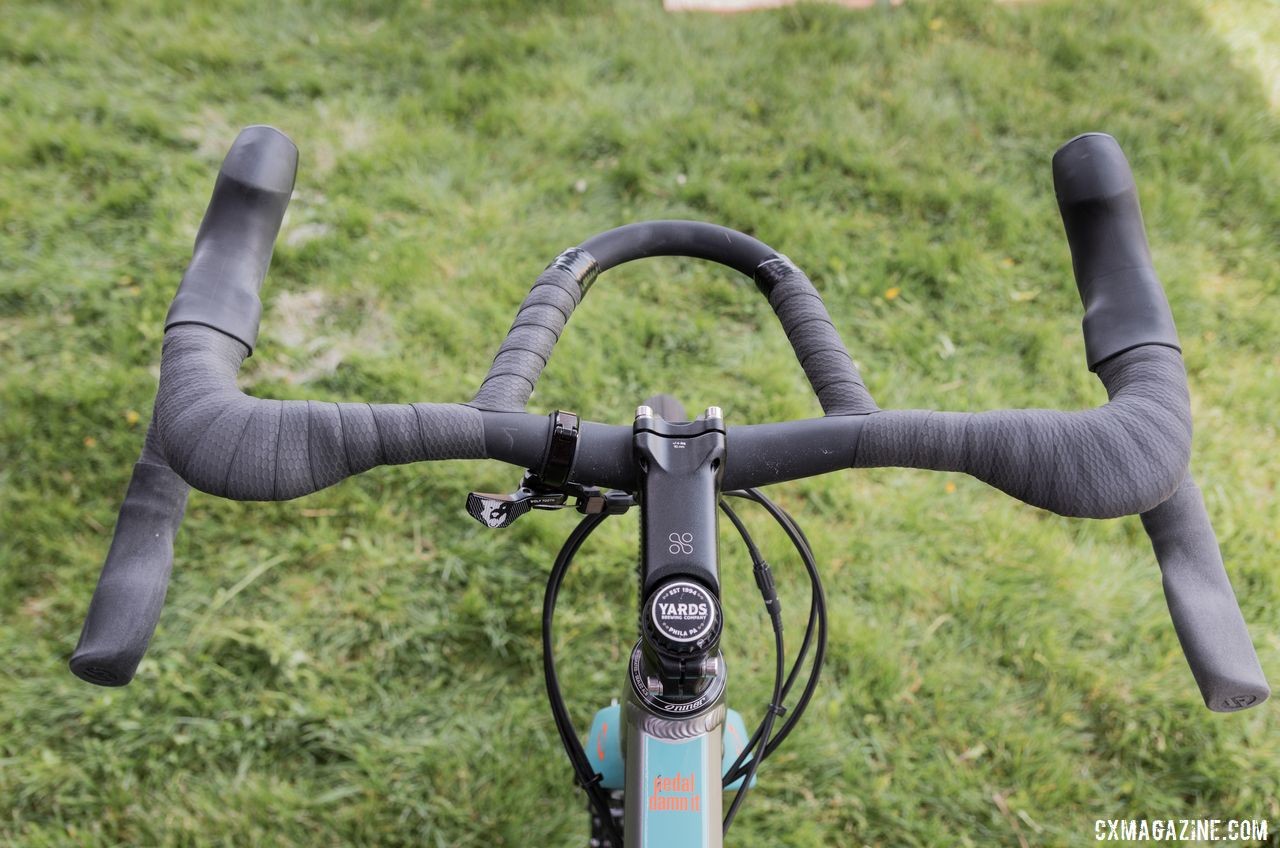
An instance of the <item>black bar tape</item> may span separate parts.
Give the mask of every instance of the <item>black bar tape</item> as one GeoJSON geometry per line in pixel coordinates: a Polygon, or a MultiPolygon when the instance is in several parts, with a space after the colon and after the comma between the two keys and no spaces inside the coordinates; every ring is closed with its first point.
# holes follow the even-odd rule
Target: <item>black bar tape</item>
{"type": "Polygon", "coordinates": [[[480,411],[461,404],[374,404],[260,399],[243,394],[236,385],[236,375],[248,351],[239,341],[200,324],[170,328],[165,337],[154,421],[164,455],[176,473],[201,491],[237,500],[286,500],[308,494],[378,465],[456,458],[477,459],[487,457],[483,419],[480,411]]]}
{"type": "Polygon", "coordinates": [[[813,389],[825,414],[830,415],[871,413],[878,410],[842,341],[819,294],[807,276],[785,256],[776,255],[757,266],[754,275],[755,282],[772,306],[813,389]]]}
{"type": "Polygon", "coordinates": [[[196,238],[192,259],[185,273],[166,319],[166,330],[177,325],[192,323],[213,327],[239,340],[251,352],[255,345],[261,312],[259,292],[268,268],[276,238],[293,189],[298,159],[297,149],[284,133],[267,126],[250,126],[239,134],[223,162],[207,209],[196,238]]]}
{"type": "Polygon", "coordinates": [[[813,283],[790,260],[772,251],[763,243],[722,227],[694,222],[677,221],[630,225],[590,238],[580,247],[565,251],[542,273],[526,297],[481,386],[470,405],[486,411],[523,411],[566,323],[601,269],[639,258],[662,255],[686,255],[713,260],[738,268],[747,259],[767,257],[750,268],[751,275],[774,309],[826,414],[860,414],[877,410],[813,283]],[[608,251],[609,263],[598,262],[587,247],[608,251]]]}
{"type": "Polygon", "coordinates": [[[578,247],[563,252],[543,271],[526,297],[481,386],[469,405],[478,409],[496,411],[523,411],[530,398],[537,380],[548,361],[552,350],[569,318],[598,273],[598,264],[590,254],[578,247]]]}
{"type": "Polygon", "coordinates": [[[1077,284],[1085,310],[1083,326],[1088,365],[1094,371],[1110,357],[1139,346],[1157,344],[1181,350],[1172,314],[1151,260],[1135,184],[1129,164],[1114,137],[1100,133],[1090,133],[1076,137],[1062,146],[1053,156],[1053,176],[1059,208],[1070,247],[1077,284]]]}
{"type": "Polygon", "coordinates": [[[1113,357],[1099,366],[1098,375],[1108,392],[1109,402],[1096,409],[1073,412],[1029,409],[971,413],[892,410],[868,415],[862,429],[854,467],[906,467],[965,472],[1029,504],[1068,516],[1107,518],[1137,513],[1153,508],[1171,495],[1183,477],[1190,456],[1191,422],[1184,365],[1178,352],[1163,346],[1144,346],[1113,357]]]}
{"type": "Polygon", "coordinates": [[[1271,693],[1223,564],[1221,553],[1200,492],[1189,473],[1171,497],[1141,516],[1161,569],[1165,595],[1178,638],[1207,707],[1214,711],[1231,712],[1262,704],[1271,693]]]}
{"type": "Polygon", "coordinates": [[[154,431],[149,429],[143,455],[135,467],[117,520],[112,541],[70,663],[71,671],[86,682],[104,686],[123,686],[132,679],[157,625],[173,564],[173,543],[183,516],[190,487],[166,465],[156,449],[154,431]]]}

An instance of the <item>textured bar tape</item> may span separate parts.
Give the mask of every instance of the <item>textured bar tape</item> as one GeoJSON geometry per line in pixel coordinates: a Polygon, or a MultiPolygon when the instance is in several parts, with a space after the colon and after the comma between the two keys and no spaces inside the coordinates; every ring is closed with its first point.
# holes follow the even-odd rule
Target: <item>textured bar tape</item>
{"type": "Polygon", "coordinates": [[[806,275],[785,256],[778,255],[758,265],[755,275],[756,284],[769,300],[816,395],[825,415],[873,413],[877,408],[832,322],[820,295],[806,275]]]}
{"type": "Polygon", "coordinates": [[[166,332],[154,421],[165,457],[176,472],[201,491],[237,500],[285,500],[308,494],[379,465],[454,458],[476,459],[486,457],[482,416],[478,410],[459,404],[373,404],[267,400],[244,395],[236,385],[236,374],[248,351],[242,344],[220,332],[200,325],[181,325],[166,332]]]}
{"type": "Polygon", "coordinates": [[[594,257],[577,247],[562,252],[540,275],[526,297],[480,388],[469,404],[479,409],[502,411],[520,411],[524,409],[559,337],[570,317],[599,271],[594,257]]]}
{"type": "MultiPolygon", "coordinates": [[[[526,297],[481,386],[470,405],[483,410],[523,411],[566,323],[598,273],[598,263],[581,248],[566,250],[541,274],[526,297]]],[[[788,258],[776,255],[757,266],[754,279],[776,313],[826,415],[869,413],[877,409],[830,319],[820,296],[809,280],[788,258]]]]}
{"type": "Polygon", "coordinates": [[[1098,374],[1111,399],[1104,406],[1087,411],[1015,410],[969,413],[893,410],[869,415],[862,430],[854,467],[897,466],[965,472],[1029,504],[1070,516],[1106,518],[1137,513],[1152,508],[1170,496],[1181,480],[1190,458],[1191,423],[1185,371],[1178,351],[1152,344],[1113,357],[1099,367],[1098,374]]]}

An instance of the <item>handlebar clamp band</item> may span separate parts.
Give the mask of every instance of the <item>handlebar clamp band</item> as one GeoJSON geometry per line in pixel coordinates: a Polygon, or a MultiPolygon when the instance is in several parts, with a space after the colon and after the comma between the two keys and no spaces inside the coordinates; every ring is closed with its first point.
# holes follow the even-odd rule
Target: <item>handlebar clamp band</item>
{"type": "Polygon", "coordinates": [[[579,434],[579,418],[575,413],[557,410],[550,415],[551,421],[545,460],[538,473],[539,478],[548,485],[558,488],[568,482],[576,454],[579,434]]]}

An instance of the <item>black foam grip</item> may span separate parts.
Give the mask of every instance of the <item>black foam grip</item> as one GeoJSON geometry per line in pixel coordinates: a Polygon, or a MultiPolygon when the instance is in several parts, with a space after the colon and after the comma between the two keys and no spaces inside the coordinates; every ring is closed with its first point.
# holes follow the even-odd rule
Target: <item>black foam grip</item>
{"type": "Polygon", "coordinates": [[[275,241],[293,189],[298,159],[297,149],[284,133],[267,126],[251,126],[241,131],[224,160],[196,239],[193,255],[168,314],[165,329],[190,322],[215,328],[242,342],[251,351],[255,345],[261,312],[259,292],[270,262],[275,241]]]}
{"type": "Polygon", "coordinates": [[[1259,705],[1271,694],[1222,561],[1222,556],[1201,495],[1189,472],[1173,495],[1162,504],[1142,514],[1141,519],[1151,541],[1162,572],[1164,592],[1177,635],[1206,705],[1213,711],[1231,712],[1259,705]]]}
{"type": "Polygon", "coordinates": [[[1053,157],[1054,188],[1071,252],[1077,284],[1085,310],[1083,327],[1088,365],[1092,371],[1111,357],[1140,345],[1157,344],[1180,349],[1172,314],[1151,260],[1134,179],[1127,160],[1114,137],[1100,133],[1090,133],[1076,137],[1062,146],[1053,157]]]}
{"type": "Polygon", "coordinates": [[[776,255],[757,266],[754,277],[757,285],[769,300],[816,395],[825,415],[870,413],[878,409],[845,347],[818,292],[806,275],[785,256],[776,255]]]}
{"type": "Polygon", "coordinates": [[[70,660],[71,670],[81,679],[101,686],[123,686],[130,681],[153,635],[165,597],[173,560],[173,545],[185,508],[189,487],[153,450],[153,434],[148,432],[148,447],[135,468],[117,520],[113,539],[88,610],[77,647],[70,660]]]}

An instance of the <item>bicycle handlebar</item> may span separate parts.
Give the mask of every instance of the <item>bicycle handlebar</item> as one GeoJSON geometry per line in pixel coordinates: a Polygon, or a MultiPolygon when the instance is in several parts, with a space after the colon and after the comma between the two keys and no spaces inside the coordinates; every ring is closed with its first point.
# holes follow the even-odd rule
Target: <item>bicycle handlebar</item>
{"type": "Polygon", "coordinates": [[[142,455],[136,464],[116,524],[112,542],[89,607],[82,632],[70,662],[71,671],[84,680],[103,686],[123,686],[132,678],[154,632],[163,605],[173,561],[173,543],[182,520],[190,486],[171,470],[157,448],[154,424],[148,428],[142,455]]]}
{"type": "MultiPolygon", "coordinates": [[[[1201,497],[1187,473],[1191,430],[1186,380],[1172,317],[1150,260],[1131,172],[1114,138],[1094,133],[1071,140],[1054,157],[1055,185],[1084,307],[1087,360],[1108,391],[1109,403],[1089,411],[1015,410],[977,414],[878,410],[810,280],[789,260],[756,239],[716,225],[678,221],[647,222],[605,232],[561,254],[535,281],[476,396],[469,403],[380,405],[256,399],[238,390],[235,375],[255,344],[260,307],[258,293],[293,184],[298,152],[284,135],[264,126],[242,131],[223,164],[186,273],[167,319],[159,386],[152,423],[71,667],[88,682],[121,686],[130,680],[154,630],[172,563],[172,545],[189,485],[236,500],[283,500],[307,494],[378,465],[447,458],[495,458],[537,470],[545,461],[551,420],[522,411],[568,319],[600,272],[644,256],[679,255],[715,260],[752,277],[773,308],[827,417],[805,421],[730,427],[723,486],[742,489],[851,467],[898,466],[964,471],[1026,502],[1066,515],[1108,517],[1141,512],[1160,562],[1174,624],[1208,707],[1224,711],[1253,706],[1270,694],[1225,573],[1201,497]]],[[[571,479],[582,484],[635,489],[631,428],[583,422],[571,479]]]]}
{"type": "Polygon", "coordinates": [[[512,325],[471,405],[481,409],[523,411],[567,321],[600,272],[635,259],[653,256],[683,256],[716,261],[752,277],[773,308],[826,415],[869,413],[877,410],[814,285],[790,260],[753,238],[724,227],[699,222],[679,221],[654,221],[624,226],[601,234],[563,253],[543,271],[523,302],[512,325]]]}
{"type": "Polygon", "coordinates": [[[1172,497],[1141,515],[1162,572],[1162,582],[1169,610],[1181,645],[1208,708],[1226,713],[1248,708],[1265,701],[1270,692],[1223,564],[1221,553],[1201,493],[1188,472],[1172,497]]]}

